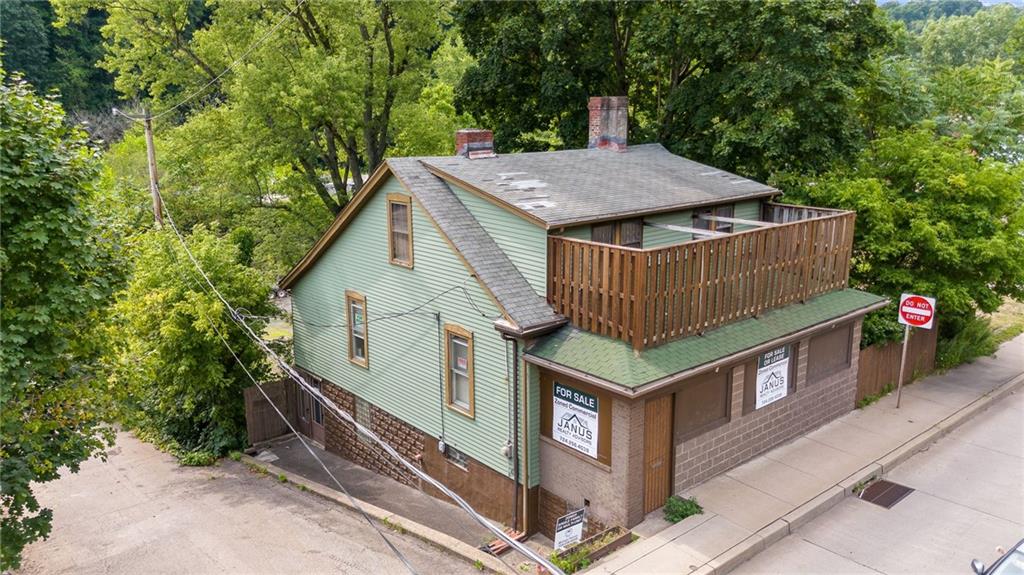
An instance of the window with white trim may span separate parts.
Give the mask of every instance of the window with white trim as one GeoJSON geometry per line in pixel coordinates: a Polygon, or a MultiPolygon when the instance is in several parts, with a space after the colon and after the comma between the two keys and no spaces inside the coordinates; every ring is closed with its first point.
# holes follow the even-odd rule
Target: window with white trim
{"type": "Polygon", "coordinates": [[[364,296],[356,292],[347,291],[346,295],[348,342],[348,356],[350,361],[362,367],[368,367],[368,342],[366,320],[366,301],[364,296]]]}
{"type": "Polygon", "coordinates": [[[446,350],[446,399],[448,406],[470,417],[474,417],[474,377],[473,354],[473,337],[472,333],[459,326],[448,324],[445,328],[446,350]]]}

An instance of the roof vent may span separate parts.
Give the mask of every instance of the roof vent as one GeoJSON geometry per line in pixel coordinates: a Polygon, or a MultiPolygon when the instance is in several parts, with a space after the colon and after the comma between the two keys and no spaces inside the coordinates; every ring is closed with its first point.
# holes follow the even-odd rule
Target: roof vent
{"type": "Polygon", "coordinates": [[[487,158],[496,157],[493,141],[493,134],[491,130],[477,129],[461,129],[456,131],[455,137],[456,143],[456,155],[466,157],[470,159],[487,158]]]}

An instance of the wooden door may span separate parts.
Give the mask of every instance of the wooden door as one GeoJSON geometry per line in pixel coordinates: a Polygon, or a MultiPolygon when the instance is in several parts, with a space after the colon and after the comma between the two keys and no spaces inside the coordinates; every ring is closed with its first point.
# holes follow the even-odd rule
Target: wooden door
{"type": "Polygon", "coordinates": [[[644,470],[645,478],[644,501],[644,511],[647,513],[662,507],[671,494],[672,472],[672,446],[673,394],[668,394],[647,401],[645,407],[644,442],[644,470]]]}
{"type": "MultiPolygon", "coordinates": [[[[311,438],[323,446],[325,442],[324,413],[323,406],[317,398],[312,398],[312,405],[311,438]]],[[[317,383],[317,388],[322,389],[321,384],[317,383]]]]}

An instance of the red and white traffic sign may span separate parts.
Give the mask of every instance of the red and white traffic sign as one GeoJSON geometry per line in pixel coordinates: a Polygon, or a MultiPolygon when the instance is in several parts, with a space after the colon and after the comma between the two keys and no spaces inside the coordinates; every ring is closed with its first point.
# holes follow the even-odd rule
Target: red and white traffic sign
{"type": "Polygon", "coordinates": [[[900,299],[898,319],[901,324],[927,329],[932,329],[935,316],[935,307],[936,303],[934,298],[909,294],[902,294],[900,299]]]}

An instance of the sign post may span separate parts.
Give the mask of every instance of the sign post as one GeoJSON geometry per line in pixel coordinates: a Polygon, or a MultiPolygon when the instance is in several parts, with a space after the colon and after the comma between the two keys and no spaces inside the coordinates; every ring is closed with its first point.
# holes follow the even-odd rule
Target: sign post
{"type": "Polygon", "coordinates": [[[904,375],[909,336],[911,327],[917,327],[930,330],[934,324],[936,299],[928,297],[902,293],[898,311],[898,321],[905,326],[897,389],[897,403],[895,407],[899,408],[901,403],[901,396],[902,382],[904,375]]]}

